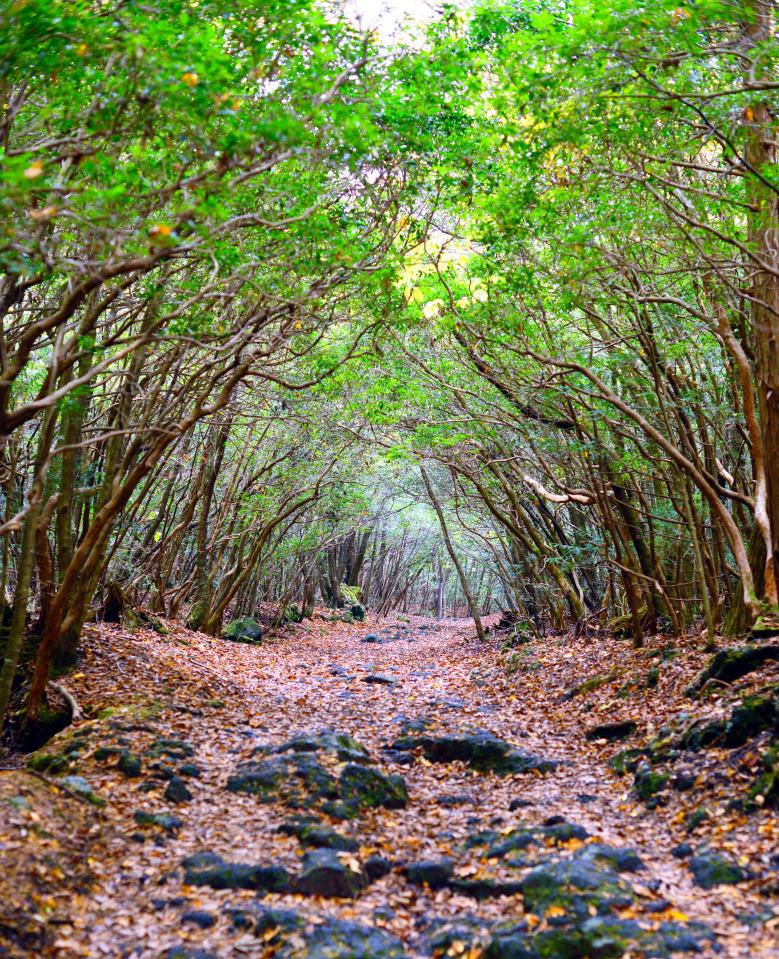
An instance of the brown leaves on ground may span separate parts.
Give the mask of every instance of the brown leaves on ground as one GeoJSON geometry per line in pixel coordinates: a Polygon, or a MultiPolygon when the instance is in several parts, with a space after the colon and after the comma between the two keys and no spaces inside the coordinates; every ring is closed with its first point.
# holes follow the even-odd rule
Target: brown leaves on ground
{"type": "MultiPolygon", "coordinates": [[[[632,719],[639,727],[627,746],[641,742],[685,707],[684,690],[707,658],[696,638],[664,651],[667,640],[651,639],[644,650],[632,650],[623,639],[551,637],[529,644],[508,662],[497,638],[479,645],[466,621],[397,623],[348,626],[316,619],[256,648],[207,637],[171,623],[167,635],[102,626],[88,628],[82,664],[65,682],[89,718],[39,751],[53,754],[80,731],[85,743],[68,771],[82,777],[106,806],[99,808],[56,787],[60,773],[5,772],[0,779],[0,955],[48,957],[110,956],[155,959],[181,941],[225,956],[257,955],[258,939],[230,926],[223,907],[255,899],[254,891],[185,886],[178,865],[184,857],[206,849],[234,862],[283,864],[294,871],[304,850],[296,838],[277,831],[290,810],[224,789],[229,774],[261,744],[280,744],[294,733],[328,728],[354,735],[388,770],[405,776],[411,800],[406,809],[372,809],[353,823],[328,823],[359,842],[358,859],[378,852],[396,863],[450,856],[461,879],[506,878],[505,863],[487,859],[483,847],[466,850],[462,842],[481,828],[509,832],[518,823],[536,825],[554,815],[582,825],[601,842],[634,847],[648,865],[652,883],[640,876],[637,904],[622,916],[655,925],[662,919],[707,921],[718,933],[726,956],[775,957],[775,920],[744,924],[744,914],[769,912],[773,901],[763,865],[776,850],[777,819],[769,809],[747,816],[727,811],[728,769],[725,755],[713,755],[724,774],[704,797],[715,813],[692,837],[759,866],[754,880],[705,892],[693,886],[686,865],[670,855],[671,847],[690,838],[682,822],[690,799],[676,793],[667,807],[649,811],[629,794],[630,781],[610,773],[606,762],[623,744],[585,741],[585,731],[598,723],[632,719]],[[433,734],[478,727],[516,744],[521,751],[568,762],[552,773],[500,777],[475,772],[462,763],[386,766],[381,749],[399,734],[401,723],[425,716],[433,734]],[[161,739],[190,745],[201,776],[186,779],[193,801],[176,804],[165,799],[166,780],[153,778],[154,762],[180,767],[184,756],[153,755],[161,739]],[[137,825],[136,814],[164,812],[180,819],[180,829],[137,825]],[[208,930],[181,924],[182,908],[209,911],[216,922],[208,930]],[[560,699],[567,688],[604,673],[611,678],[569,700],[560,699]],[[126,753],[142,760],[140,777],[121,771],[126,753]],[[361,682],[374,672],[398,680],[391,686],[361,682]],[[381,644],[360,643],[367,632],[389,629],[381,644]],[[412,631],[413,641],[395,638],[395,626],[412,631]],[[453,794],[465,798],[462,804],[439,804],[453,794]]],[[[397,868],[352,901],[274,894],[267,901],[310,912],[379,926],[407,941],[425,915],[472,915],[484,921],[524,917],[531,928],[545,928],[557,916],[525,914],[521,895],[476,902],[447,888],[434,891],[408,884],[397,868]]],[[[273,956],[275,934],[269,929],[261,955],[273,956]]],[[[463,943],[448,954],[469,956],[476,947],[463,943]]]]}

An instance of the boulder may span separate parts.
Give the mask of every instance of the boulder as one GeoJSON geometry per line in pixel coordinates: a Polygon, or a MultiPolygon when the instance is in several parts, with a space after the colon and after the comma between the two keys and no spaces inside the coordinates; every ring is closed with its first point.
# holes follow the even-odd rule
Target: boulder
{"type": "Polygon", "coordinates": [[[430,762],[444,763],[461,761],[482,772],[494,772],[500,775],[507,775],[534,770],[544,772],[554,769],[557,763],[520,752],[509,743],[486,732],[477,732],[466,734],[451,734],[438,738],[427,735],[411,735],[403,736],[393,742],[389,748],[398,751],[407,751],[419,748],[430,762]]]}
{"type": "Polygon", "coordinates": [[[731,647],[718,651],[712,658],[707,666],[688,689],[686,694],[693,695],[700,691],[709,680],[715,680],[725,683],[729,683],[761,668],[766,662],[779,661],[779,645],[747,645],[739,647],[731,647]]]}
{"type": "Polygon", "coordinates": [[[353,618],[356,622],[363,622],[365,619],[365,608],[359,603],[355,603],[350,607],[350,611],[353,618]]]}
{"type": "Polygon", "coordinates": [[[343,769],[340,776],[340,794],[344,802],[353,803],[360,807],[383,807],[389,809],[404,808],[409,800],[405,782],[401,775],[386,775],[375,767],[349,763],[343,769]]]}
{"type": "Polygon", "coordinates": [[[211,913],[205,910],[199,909],[192,909],[184,912],[181,918],[183,924],[190,924],[202,929],[206,929],[211,927],[215,924],[216,920],[215,916],[211,913]]]}
{"type": "Polygon", "coordinates": [[[145,826],[151,826],[159,828],[169,834],[174,834],[183,826],[183,822],[177,817],[167,812],[159,812],[155,813],[139,810],[134,813],[134,819],[138,825],[145,826]]]}
{"type": "Polygon", "coordinates": [[[748,878],[749,874],[736,863],[718,853],[707,850],[702,850],[693,855],[688,861],[689,868],[693,874],[695,884],[704,889],[711,889],[718,885],[738,883],[748,878]]]}
{"type": "Polygon", "coordinates": [[[585,734],[585,738],[591,741],[600,739],[604,739],[610,742],[616,742],[630,737],[637,730],[637,723],[632,720],[622,720],[624,721],[611,722],[600,724],[587,730],[585,734]]]}
{"type": "Polygon", "coordinates": [[[263,636],[263,631],[261,626],[255,619],[248,617],[244,617],[232,621],[223,628],[222,634],[222,638],[235,642],[251,644],[257,644],[261,643],[263,636]]]}
{"type": "Polygon", "coordinates": [[[453,877],[454,867],[453,861],[446,857],[433,860],[425,860],[410,864],[404,868],[404,873],[408,881],[415,885],[426,886],[434,890],[448,886],[453,877]]]}
{"type": "Polygon", "coordinates": [[[317,849],[305,854],[302,860],[301,871],[294,883],[295,891],[304,895],[319,896],[330,898],[357,898],[362,890],[369,884],[369,878],[359,862],[352,856],[346,853],[338,853],[331,849],[317,849]]]}
{"type": "Polygon", "coordinates": [[[617,873],[597,862],[579,858],[546,863],[531,870],[524,878],[521,883],[526,910],[539,915],[545,914],[550,907],[563,910],[565,915],[583,920],[594,914],[601,915],[632,904],[633,894],[630,886],[621,879],[617,873]]]}
{"type": "Polygon", "coordinates": [[[166,799],[177,804],[191,802],[194,797],[182,778],[175,774],[168,782],[164,794],[166,799]]]}
{"type": "Polygon", "coordinates": [[[779,732],[779,689],[775,689],[768,693],[763,692],[755,695],[745,696],[733,710],[724,731],[724,741],[726,746],[733,748],[742,745],[763,731],[769,729],[773,729],[779,732]]]}
{"type": "Polygon", "coordinates": [[[213,852],[204,851],[185,858],[182,862],[185,883],[194,886],[208,886],[214,889],[247,889],[268,892],[287,892],[291,887],[291,879],[286,869],[277,865],[260,865],[228,862],[213,852]]]}

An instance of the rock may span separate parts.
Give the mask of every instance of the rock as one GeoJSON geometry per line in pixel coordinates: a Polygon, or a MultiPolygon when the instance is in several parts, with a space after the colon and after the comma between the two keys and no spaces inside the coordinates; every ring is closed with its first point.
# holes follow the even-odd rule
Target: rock
{"type": "Polygon", "coordinates": [[[678,738],[677,743],[680,749],[697,752],[715,744],[724,737],[727,724],[722,720],[714,720],[696,719],[688,724],[678,738]]]}
{"type": "Polygon", "coordinates": [[[161,812],[155,813],[139,810],[134,813],[134,818],[137,823],[142,826],[152,826],[157,827],[169,834],[174,834],[183,826],[183,822],[177,817],[167,812],[161,812]]]}
{"type": "Polygon", "coordinates": [[[363,866],[370,882],[377,881],[390,873],[393,867],[391,862],[387,859],[379,855],[372,855],[367,858],[363,864],[363,866]]]}
{"type": "Polygon", "coordinates": [[[199,778],[201,774],[200,767],[193,763],[184,763],[179,768],[179,775],[186,776],[192,778],[199,778]]]}
{"type": "Polygon", "coordinates": [[[377,674],[371,674],[362,678],[362,681],[369,684],[379,685],[392,687],[398,684],[398,680],[388,676],[377,674]]]}
{"type": "Polygon", "coordinates": [[[710,814],[708,810],[705,806],[700,806],[686,814],[684,821],[687,832],[692,832],[700,825],[710,819],[710,814]]]}
{"type": "Polygon", "coordinates": [[[453,876],[454,864],[451,859],[445,857],[435,860],[425,860],[410,864],[404,868],[404,873],[408,881],[415,885],[427,886],[431,889],[436,890],[448,886],[453,876]]]}
{"type": "Polygon", "coordinates": [[[127,778],[135,778],[140,776],[142,771],[142,763],[140,757],[126,750],[122,750],[119,755],[117,767],[127,778]]]}
{"type": "Polygon", "coordinates": [[[748,795],[749,808],[764,805],[770,807],[779,804],[779,745],[769,747],[761,758],[760,771],[748,795]]]}
{"type": "Polygon", "coordinates": [[[533,801],[527,799],[521,798],[515,798],[510,802],[508,807],[509,811],[516,811],[520,809],[530,807],[534,805],[533,801]]]}
{"type": "Polygon", "coordinates": [[[634,792],[638,798],[650,806],[657,806],[660,802],[660,795],[670,780],[668,774],[653,770],[647,764],[643,764],[635,773],[634,782],[634,792]]]}
{"type": "Polygon", "coordinates": [[[617,873],[594,862],[579,858],[556,862],[546,863],[535,868],[525,876],[521,883],[525,909],[538,915],[543,915],[551,907],[563,909],[567,915],[585,919],[594,914],[606,914],[614,909],[629,906],[634,899],[629,885],[619,878],[617,873]]]}
{"type": "Polygon", "coordinates": [[[342,851],[355,851],[359,848],[359,844],[355,839],[345,836],[333,829],[323,825],[313,824],[301,826],[297,834],[302,844],[318,848],[324,848],[342,851]]]}
{"type": "Polygon", "coordinates": [[[340,774],[340,794],[344,802],[353,803],[360,807],[382,807],[390,809],[404,808],[409,800],[405,780],[399,774],[385,775],[374,767],[348,763],[340,774]]]}
{"type": "Polygon", "coordinates": [[[368,633],[361,641],[362,643],[367,644],[381,644],[381,639],[379,635],[372,633],[368,633]]]}
{"type": "Polygon", "coordinates": [[[165,955],[166,959],[217,959],[216,953],[211,951],[182,945],[177,945],[170,948],[165,955]]]}
{"type": "Polygon", "coordinates": [[[188,759],[194,755],[194,749],[190,744],[182,740],[165,738],[161,738],[154,741],[146,751],[146,754],[153,758],[158,759],[163,756],[180,760],[188,759]]]}
{"type": "Polygon", "coordinates": [[[619,741],[629,737],[637,730],[637,723],[632,720],[621,721],[605,723],[592,727],[586,731],[585,738],[590,741],[600,739],[605,739],[610,742],[619,741]]]}
{"type": "Polygon", "coordinates": [[[337,732],[333,730],[321,730],[318,734],[314,735],[303,733],[298,734],[278,747],[271,749],[271,752],[282,754],[286,752],[317,752],[321,750],[334,754],[340,761],[365,762],[370,762],[370,754],[366,747],[347,734],[337,732]]]}
{"type": "Polygon", "coordinates": [[[263,631],[261,626],[255,619],[248,617],[244,617],[232,621],[222,630],[222,638],[235,642],[251,644],[257,644],[261,643],[263,636],[263,631]]]}
{"type": "Polygon", "coordinates": [[[258,945],[264,956],[269,947],[277,959],[408,959],[402,942],[382,930],[324,916],[315,916],[315,922],[309,922],[292,910],[269,908],[258,903],[251,903],[228,910],[235,927],[242,930],[249,930],[262,940],[258,945]]]}
{"type": "Polygon", "coordinates": [[[684,842],[676,846],[671,850],[671,854],[674,858],[683,859],[692,855],[693,849],[689,843],[684,842]]]}
{"type": "MultiPolygon", "coordinates": [[[[407,954],[403,943],[385,931],[375,928],[328,917],[323,923],[315,925],[306,935],[305,959],[407,959],[407,954]]],[[[296,959],[302,954],[297,951],[282,952],[278,959],[296,959]]]]}
{"type": "Polygon", "coordinates": [[[288,604],[284,612],[284,620],[288,623],[298,624],[302,622],[303,618],[303,612],[297,604],[291,603],[293,604],[288,604]]]}
{"type": "Polygon", "coordinates": [[[697,780],[696,774],[692,772],[684,770],[680,770],[673,775],[670,782],[671,787],[678,792],[686,792],[694,786],[697,780]]]}
{"type": "Polygon", "coordinates": [[[739,704],[733,710],[724,731],[724,741],[726,746],[733,748],[742,745],[766,729],[773,729],[779,732],[779,689],[774,689],[771,694],[763,693],[744,697],[739,704]]]}
{"type": "Polygon", "coordinates": [[[485,732],[478,732],[470,734],[452,734],[437,738],[426,735],[400,737],[389,747],[398,751],[420,748],[428,761],[445,763],[461,760],[480,772],[494,772],[500,775],[507,775],[534,770],[544,772],[555,768],[557,763],[532,756],[515,749],[507,742],[485,732]]]}
{"type": "Polygon", "coordinates": [[[715,852],[705,850],[697,853],[690,858],[688,864],[693,875],[695,884],[707,890],[723,884],[735,884],[748,878],[749,874],[736,863],[715,852]]]}
{"type": "Polygon", "coordinates": [[[286,869],[277,865],[258,865],[228,862],[212,852],[205,851],[185,858],[182,862],[184,870],[184,882],[189,885],[200,886],[208,886],[214,889],[248,889],[266,892],[287,892],[291,887],[291,879],[286,869]]]}
{"type": "Polygon", "coordinates": [[[707,666],[692,685],[687,689],[687,695],[693,695],[701,690],[709,680],[717,680],[725,683],[729,683],[761,668],[766,662],[779,661],[779,646],[773,645],[747,645],[740,647],[731,647],[718,651],[712,658],[707,666]]]}
{"type": "Polygon", "coordinates": [[[638,872],[645,868],[644,863],[636,851],[630,848],[614,847],[601,843],[593,843],[585,846],[577,854],[578,858],[585,860],[592,860],[602,863],[619,872],[638,872]]]}
{"type": "Polygon", "coordinates": [[[354,857],[347,854],[340,854],[330,849],[317,849],[304,855],[302,862],[302,870],[295,882],[295,891],[304,895],[319,896],[330,898],[356,898],[369,883],[368,877],[361,865],[354,857]]]}
{"type": "Polygon", "coordinates": [[[486,899],[519,894],[522,890],[522,883],[515,881],[503,881],[485,878],[481,879],[469,879],[453,878],[448,885],[454,892],[482,901],[486,899]]]}
{"type": "Polygon", "coordinates": [[[623,775],[627,772],[634,772],[644,760],[648,753],[647,749],[643,748],[631,748],[624,749],[612,756],[608,763],[610,768],[619,775],[623,775]]]}
{"type": "Polygon", "coordinates": [[[251,761],[239,765],[234,775],[229,778],[226,788],[232,792],[245,793],[256,796],[261,802],[270,802],[279,799],[294,808],[307,806],[320,799],[338,797],[338,785],[334,776],[318,762],[313,755],[305,753],[294,753],[289,756],[278,756],[258,762],[251,761]]]}
{"type": "Polygon", "coordinates": [[[261,935],[271,929],[277,929],[287,933],[293,931],[302,926],[304,921],[295,910],[268,907],[256,902],[250,902],[238,907],[227,907],[226,912],[230,918],[234,929],[249,930],[257,935],[261,935]]]}
{"type": "Polygon", "coordinates": [[[196,926],[202,929],[206,929],[212,927],[216,921],[215,917],[210,913],[204,910],[196,909],[192,909],[183,913],[182,918],[182,923],[188,923],[196,926]]]}
{"type": "MultiPolygon", "coordinates": [[[[487,852],[487,858],[502,858],[513,852],[522,851],[533,845],[558,845],[568,843],[572,840],[584,841],[589,834],[584,827],[564,821],[545,826],[535,827],[518,827],[500,836],[491,831],[483,835],[489,845],[487,852]]],[[[479,845],[479,836],[470,838],[469,844],[479,845]]]]}
{"type": "Polygon", "coordinates": [[[176,775],[169,780],[164,793],[164,797],[170,801],[178,804],[191,802],[194,797],[182,778],[176,775]]]}
{"type": "Polygon", "coordinates": [[[365,619],[365,608],[359,603],[355,603],[350,607],[350,611],[353,618],[355,622],[363,622],[365,619]]]}
{"type": "Polygon", "coordinates": [[[567,689],[561,696],[561,701],[568,701],[582,694],[594,691],[611,681],[619,677],[620,674],[618,669],[614,669],[610,671],[590,677],[575,685],[567,689]]]}
{"type": "Polygon", "coordinates": [[[454,807],[473,804],[474,800],[472,796],[468,794],[445,794],[436,798],[436,804],[445,807],[454,807]]]}
{"type": "Polygon", "coordinates": [[[89,801],[93,806],[105,806],[105,800],[93,791],[91,784],[83,776],[73,775],[68,775],[58,779],[57,783],[69,791],[78,795],[89,801]]]}

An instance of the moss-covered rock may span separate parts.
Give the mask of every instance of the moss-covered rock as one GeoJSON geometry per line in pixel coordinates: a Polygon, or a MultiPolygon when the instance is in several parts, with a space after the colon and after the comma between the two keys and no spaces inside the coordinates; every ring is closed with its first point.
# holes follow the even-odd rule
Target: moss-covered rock
{"type": "Polygon", "coordinates": [[[545,863],[535,868],[522,880],[521,885],[526,909],[538,915],[543,915],[553,906],[556,911],[563,910],[561,915],[584,920],[593,914],[606,914],[613,909],[630,905],[633,900],[632,888],[615,872],[598,863],[579,858],[574,858],[557,862],[545,863]]]}
{"type": "Polygon", "coordinates": [[[222,638],[235,642],[250,644],[258,644],[262,642],[263,636],[263,631],[261,625],[254,619],[250,617],[244,617],[232,621],[225,626],[222,631],[222,638]]]}
{"type": "Polygon", "coordinates": [[[733,710],[727,724],[724,735],[725,745],[732,748],[742,745],[763,731],[769,729],[779,730],[779,692],[775,689],[769,692],[744,697],[741,701],[733,710]]]}
{"type": "Polygon", "coordinates": [[[651,806],[658,805],[661,800],[661,796],[669,781],[669,774],[652,769],[646,763],[637,769],[634,778],[634,792],[639,799],[651,806]]]}
{"type": "Polygon", "coordinates": [[[711,680],[729,683],[759,669],[766,663],[772,661],[779,661],[779,645],[747,645],[738,647],[731,647],[718,651],[687,691],[687,695],[695,695],[711,680]]]}
{"type": "Polygon", "coordinates": [[[190,856],[182,861],[185,883],[194,886],[206,886],[216,889],[247,889],[268,892],[287,892],[291,887],[291,879],[289,873],[281,866],[273,864],[250,864],[229,862],[212,852],[205,851],[190,856]]]}
{"type": "Polygon", "coordinates": [[[749,874],[736,863],[718,853],[706,850],[697,853],[689,859],[688,864],[693,875],[695,884],[705,889],[710,889],[723,884],[734,884],[745,880],[749,874]]]}
{"type": "Polygon", "coordinates": [[[305,854],[301,863],[301,872],[295,881],[294,887],[297,892],[306,895],[333,898],[357,898],[362,890],[369,884],[369,878],[357,859],[349,853],[339,853],[331,849],[317,849],[305,854]]]}
{"type": "Polygon", "coordinates": [[[408,801],[408,794],[404,778],[398,774],[386,775],[375,767],[350,763],[342,770],[339,781],[341,798],[344,802],[353,803],[360,807],[382,807],[390,809],[404,808],[408,801]]]}
{"type": "Polygon", "coordinates": [[[508,775],[533,771],[547,772],[557,767],[557,762],[543,759],[519,751],[506,741],[485,732],[452,734],[441,737],[426,735],[409,735],[400,737],[391,744],[390,749],[397,751],[420,749],[429,761],[439,763],[461,761],[481,772],[493,772],[499,775],[508,775]]]}

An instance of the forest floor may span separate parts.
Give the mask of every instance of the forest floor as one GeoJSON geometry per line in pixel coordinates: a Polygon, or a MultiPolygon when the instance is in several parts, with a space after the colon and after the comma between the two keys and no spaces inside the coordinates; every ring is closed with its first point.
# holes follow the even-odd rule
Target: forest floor
{"type": "MultiPolygon", "coordinates": [[[[613,774],[607,761],[625,745],[636,746],[682,710],[692,708],[683,691],[708,658],[693,639],[672,649],[661,637],[634,651],[624,639],[553,637],[535,641],[507,658],[497,637],[479,644],[469,621],[434,622],[411,617],[351,626],[314,619],[256,647],[212,639],[170,622],[167,635],[100,625],[87,628],[83,665],[63,681],[90,717],[57,735],[24,766],[0,774],[0,957],[292,957],[382,959],[419,955],[498,958],[697,954],[755,958],[779,955],[779,821],[767,808],[746,814],[728,805],[750,770],[748,757],[735,766],[724,749],[697,753],[689,783],[665,789],[647,805],[633,791],[633,777],[613,774]],[[594,724],[632,719],[637,729],[624,744],[585,736],[594,724]],[[724,855],[738,881],[701,888],[711,853],[724,855]],[[607,680],[563,698],[574,685],[598,675],[607,680]]],[[[776,679],[776,662],[760,676],[776,679]]]]}

